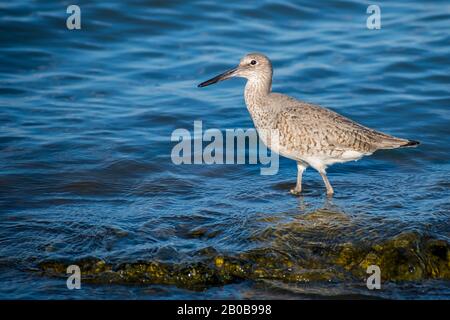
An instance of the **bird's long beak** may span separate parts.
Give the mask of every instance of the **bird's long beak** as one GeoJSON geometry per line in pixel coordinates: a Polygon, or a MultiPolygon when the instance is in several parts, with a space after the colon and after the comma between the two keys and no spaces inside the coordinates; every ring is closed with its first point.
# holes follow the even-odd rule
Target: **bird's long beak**
{"type": "Polygon", "coordinates": [[[238,67],[236,67],[216,76],[215,77],[208,80],[199,84],[198,87],[204,87],[221,81],[226,80],[233,77],[237,75],[238,69],[238,67]]]}

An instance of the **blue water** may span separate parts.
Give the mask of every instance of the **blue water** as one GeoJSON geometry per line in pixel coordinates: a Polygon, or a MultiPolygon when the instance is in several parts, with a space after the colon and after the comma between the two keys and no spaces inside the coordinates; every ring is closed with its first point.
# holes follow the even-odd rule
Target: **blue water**
{"type": "Polygon", "coordinates": [[[78,1],[82,14],[82,30],[66,29],[66,8],[72,1],[8,1],[0,5],[0,299],[143,298],[306,298],[327,297],[450,298],[449,281],[427,277],[415,282],[386,282],[380,292],[368,292],[363,282],[321,282],[301,285],[268,280],[243,279],[238,282],[195,290],[174,285],[83,283],[81,290],[68,290],[64,278],[40,273],[38,266],[41,262],[61,260],[75,263],[88,256],[111,262],[160,261],[168,263],[191,263],[207,249],[230,257],[261,248],[293,255],[314,244],[376,243],[408,232],[450,243],[450,161],[450,4],[446,1],[380,1],[382,24],[381,30],[366,29],[366,1],[231,1],[213,2],[197,0],[193,1],[78,1]],[[244,80],[232,80],[199,90],[195,85],[237,64],[245,53],[258,51],[272,58],[274,69],[273,89],[332,109],[370,127],[423,143],[418,148],[382,151],[360,161],[331,167],[328,173],[337,194],[327,201],[321,177],[311,169],[305,172],[303,197],[289,195],[296,178],[295,162],[282,158],[278,175],[261,177],[258,165],[174,165],[171,160],[171,132],[177,128],[193,129],[193,120],[202,120],[204,128],[249,128],[253,126],[242,97],[244,80]],[[308,234],[294,234],[286,226],[293,222],[307,226],[308,234]],[[283,230],[278,240],[264,234],[283,230]],[[333,214],[317,214],[322,209],[333,214]]]}

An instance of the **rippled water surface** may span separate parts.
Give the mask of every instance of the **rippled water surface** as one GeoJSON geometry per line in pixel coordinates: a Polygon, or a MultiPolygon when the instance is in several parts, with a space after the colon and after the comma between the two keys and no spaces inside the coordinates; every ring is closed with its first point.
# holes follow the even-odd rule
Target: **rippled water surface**
{"type": "Polygon", "coordinates": [[[308,298],[331,297],[450,298],[449,152],[450,148],[450,6],[448,1],[381,1],[382,30],[366,29],[367,2],[349,1],[208,2],[198,1],[79,1],[82,14],[82,30],[67,30],[65,23],[68,1],[12,1],[0,3],[0,298],[147,298],[308,298]],[[246,52],[261,51],[271,58],[274,66],[273,90],[328,107],[363,124],[394,135],[421,141],[420,148],[382,151],[360,161],[331,167],[328,175],[336,191],[334,199],[326,199],[320,175],[309,169],[304,178],[304,195],[296,198],[288,193],[297,179],[295,162],[282,158],[278,175],[260,176],[260,165],[174,165],[171,160],[171,132],[178,127],[193,130],[193,120],[202,120],[204,128],[249,128],[253,126],[243,100],[243,80],[233,80],[200,90],[195,85],[235,65],[246,52]],[[381,291],[369,291],[365,286],[365,266],[380,263],[383,281],[381,291]],[[85,276],[81,290],[67,291],[65,265],[79,264],[85,276]]]}

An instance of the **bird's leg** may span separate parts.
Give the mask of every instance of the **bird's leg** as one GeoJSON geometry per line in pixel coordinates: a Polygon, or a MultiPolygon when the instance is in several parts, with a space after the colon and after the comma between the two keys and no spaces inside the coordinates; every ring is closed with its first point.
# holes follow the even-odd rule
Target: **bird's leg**
{"type": "Polygon", "coordinates": [[[321,175],[326,187],[327,191],[327,195],[332,196],[334,193],[333,187],[331,185],[326,175],[326,172],[324,171],[320,171],[320,175],[321,175]]]}
{"type": "Polygon", "coordinates": [[[297,178],[297,182],[295,188],[290,190],[291,193],[295,195],[297,195],[301,193],[302,189],[302,176],[304,171],[307,167],[307,164],[299,161],[297,163],[297,171],[298,169],[297,178]]]}

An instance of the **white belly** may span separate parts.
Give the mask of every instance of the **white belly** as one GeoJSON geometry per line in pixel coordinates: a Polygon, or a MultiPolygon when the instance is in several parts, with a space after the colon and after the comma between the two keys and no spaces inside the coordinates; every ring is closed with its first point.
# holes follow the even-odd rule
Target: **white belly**
{"type": "Polygon", "coordinates": [[[306,156],[299,154],[294,151],[281,147],[274,151],[285,157],[289,158],[293,160],[306,162],[310,166],[319,171],[325,170],[327,167],[332,165],[336,163],[342,163],[350,161],[356,161],[363,157],[372,153],[362,153],[357,151],[351,150],[344,151],[340,156],[316,155],[310,155],[306,156]]]}
{"type": "Polygon", "coordinates": [[[303,161],[309,164],[310,166],[319,171],[325,170],[327,167],[332,165],[336,163],[342,163],[352,161],[357,161],[364,156],[371,154],[367,153],[366,154],[351,150],[349,150],[344,152],[341,156],[337,157],[323,155],[315,156],[311,156],[303,157],[303,161]]]}
{"type": "Polygon", "coordinates": [[[306,156],[300,154],[294,150],[286,148],[282,145],[280,145],[277,139],[273,140],[274,139],[267,136],[268,135],[263,134],[258,130],[260,138],[267,147],[271,149],[271,151],[277,153],[282,156],[296,161],[301,161],[305,162],[310,166],[319,171],[324,171],[327,167],[337,163],[342,163],[352,161],[356,161],[364,156],[372,154],[370,153],[363,153],[353,150],[347,150],[343,152],[340,156],[332,156],[320,154],[321,155],[310,155],[306,156]]]}

